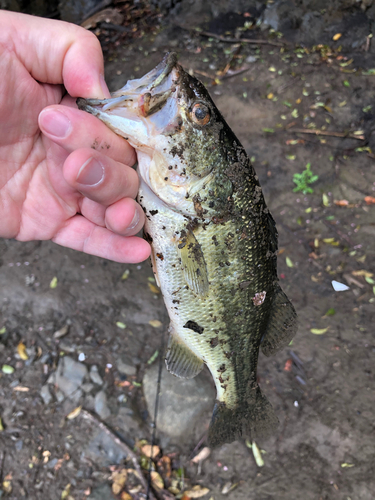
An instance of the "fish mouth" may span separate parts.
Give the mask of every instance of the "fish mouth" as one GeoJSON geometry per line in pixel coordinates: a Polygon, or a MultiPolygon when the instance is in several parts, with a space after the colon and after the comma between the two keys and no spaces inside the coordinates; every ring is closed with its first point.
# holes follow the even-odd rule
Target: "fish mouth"
{"type": "Polygon", "coordinates": [[[169,132],[178,125],[178,106],[175,97],[179,76],[179,67],[177,63],[177,55],[173,53],[167,53],[161,62],[152,70],[141,78],[128,81],[124,87],[117,91],[112,93],[110,98],[104,99],[91,99],[77,98],[77,104],[79,109],[86,111],[96,116],[104,122],[118,134],[124,137],[136,146],[148,143],[151,135],[169,132]]]}

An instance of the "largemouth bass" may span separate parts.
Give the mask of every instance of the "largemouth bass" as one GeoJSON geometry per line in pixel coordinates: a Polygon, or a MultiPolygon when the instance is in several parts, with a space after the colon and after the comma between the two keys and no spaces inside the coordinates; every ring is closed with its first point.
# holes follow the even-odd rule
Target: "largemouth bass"
{"type": "Polygon", "coordinates": [[[266,206],[258,178],[244,149],[217,109],[203,84],[182,69],[174,54],[168,54],[158,66],[140,79],[128,81],[124,87],[105,100],[78,99],[78,107],[96,116],[137,149],[140,183],[138,200],[147,216],[143,235],[152,245],[152,264],[156,280],[161,289],[170,320],[166,365],[171,374],[184,378],[194,378],[206,364],[215,382],[217,398],[208,435],[210,446],[216,446],[244,437],[253,438],[257,435],[266,435],[276,427],[278,420],[271,405],[261,391],[257,382],[257,364],[260,346],[266,356],[272,355],[288,344],[297,331],[296,311],[279,285],[276,266],[277,234],[274,220],[266,206]]]}

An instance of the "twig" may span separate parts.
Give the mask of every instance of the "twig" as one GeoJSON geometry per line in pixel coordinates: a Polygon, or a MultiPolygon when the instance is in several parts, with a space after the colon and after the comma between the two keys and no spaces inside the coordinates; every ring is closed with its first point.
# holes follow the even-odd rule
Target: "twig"
{"type": "MultiPolygon", "coordinates": [[[[105,423],[100,420],[93,414],[86,410],[82,409],[80,414],[85,418],[93,422],[104,432],[111,437],[111,438],[122,450],[126,455],[130,457],[132,461],[140,481],[147,492],[148,486],[146,480],[139,465],[137,456],[126,443],[119,438],[105,423]]],[[[156,500],[153,494],[149,491],[149,500],[156,500]]]]}
{"type": "Polygon", "coordinates": [[[366,138],[362,135],[356,135],[351,133],[341,132],[328,131],[319,129],[302,129],[297,128],[295,129],[289,129],[288,131],[292,133],[300,133],[318,135],[329,136],[343,138],[350,138],[359,140],[363,140],[366,138]]]}
{"type": "Polygon", "coordinates": [[[196,32],[199,35],[220,40],[220,41],[228,43],[244,43],[260,45],[266,45],[266,44],[280,47],[284,47],[286,45],[281,42],[276,42],[267,40],[259,39],[237,38],[229,38],[209,32],[202,31],[196,32]]]}

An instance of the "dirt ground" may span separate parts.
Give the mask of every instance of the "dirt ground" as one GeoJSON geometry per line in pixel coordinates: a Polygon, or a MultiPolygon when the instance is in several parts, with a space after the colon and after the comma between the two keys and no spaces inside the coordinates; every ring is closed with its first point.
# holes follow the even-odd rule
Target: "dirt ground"
{"type": "MultiPolygon", "coordinates": [[[[162,440],[164,456],[169,454],[178,467],[184,467],[188,485],[200,485],[211,490],[204,498],[240,500],[331,500],[371,500],[375,498],[374,385],[375,346],[373,333],[375,296],[375,152],[374,102],[375,62],[367,45],[341,51],[339,38],[327,47],[306,49],[282,44],[288,40],[257,31],[256,38],[273,41],[277,45],[231,44],[171,25],[123,42],[117,32],[101,33],[107,63],[106,77],[112,91],[153,68],[168,49],[178,51],[180,63],[206,84],[212,97],[253,160],[268,205],[278,225],[280,250],[278,265],[281,284],[298,312],[300,329],[291,346],[273,358],[259,357],[259,383],[272,403],[281,422],[277,433],[270,439],[258,442],[265,465],[258,468],[251,450],[242,441],[216,449],[199,467],[189,462],[197,443],[195,433],[177,440],[162,440]],[[294,192],[293,174],[303,172],[308,162],[318,179],[310,186],[314,193],[294,192]],[[332,280],[349,286],[347,291],[334,291],[332,280]]],[[[0,499],[117,498],[109,492],[111,467],[124,461],[115,445],[102,442],[97,421],[83,418],[83,413],[69,420],[65,417],[81,403],[88,410],[93,410],[95,388],[80,397],[62,398],[51,389],[51,400],[44,401],[40,392],[64,355],[99,369],[111,414],[105,422],[131,445],[143,438],[150,440],[152,429],[142,393],[142,378],[169,322],[161,297],[153,287],[150,264],[122,265],[71,251],[47,242],[0,241],[0,363],[14,367],[14,373],[0,373],[0,477],[0,499]],[[70,326],[65,336],[53,335],[66,325],[70,326]]],[[[199,435],[207,429],[210,413],[202,413],[199,435]]]]}

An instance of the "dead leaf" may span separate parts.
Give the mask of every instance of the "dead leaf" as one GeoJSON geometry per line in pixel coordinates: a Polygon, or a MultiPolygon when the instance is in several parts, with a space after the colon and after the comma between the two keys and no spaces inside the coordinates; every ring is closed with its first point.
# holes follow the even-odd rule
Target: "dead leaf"
{"type": "Polygon", "coordinates": [[[200,486],[201,485],[196,485],[192,489],[184,491],[184,496],[186,496],[191,499],[200,498],[204,496],[210,492],[209,488],[200,486]]]}
{"type": "Polygon", "coordinates": [[[122,500],[132,500],[132,496],[128,493],[126,492],[122,492],[120,498],[122,500]]]}
{"type": "Polygon", "coordinates": [[[158,447],[160,446],[147,444],[141,447],[141,451],[147,458],[151,458],[154,459],[159,455],[160,451],[160,448],[158,447]]]}
{"type": "Polygon", "coordinates": [[[349,204],[350,203],[346,200],[334,200],[334,204],[338,206],[348,206],[349,204]]]}
{"type": "Polygon", "coordinates": [[[318,335],[324,334],[328,331],[328,327],[326,328],[320,329],[314,328],[310,330],[311,332],[312,333],[318,335]]]}
{"type": "Polygon", "coordinates": [[[261,452],[257,445],[255,441],[253,441],[252,444],[252,450],[255,461],[258,467],[262,467],[264,466],[264,462],[262,456],[261,457],[261,452]]]}
{"type": "Polygon", "coordinates": [[[127,478],[127,471],[126,469],[122,469],[118,471],[114,471],[111,475],[111,479],[113,482],[112,486],[112,490],[115,495],[119,494],[123,488],[126,482],[127,478]]]}
{"type": "Polygon", "coordinates": [[[341,33],[338,33],[334,35],[332,39],[335,41],[336,41],[340,39],[342,35],[341,33]]]}
{"type": "Polygon", "coordinates": [[[210,448],[206,447],[205,447],[190,461],[193,463],[198,463],[204,460],[209,456],[211,452],[210,448]]]}
{"type": "Polygon", "coordinates": [[[83,406],[78,406],[73,410],[65,417],[70,420],[71,420],[75,418],[80,414],[82,407],[83,406]]]}
{"type": "Polygon", "coordinates": [[[28,358],[28,356],[26,352],[26,347],[24,343],[22,342],[20,342],[17,347],[17,352],[19,356],[22,360],[27,360],[28,358]]]}
{"type": "Polygon", "coordinates": [[[15,391],[20,392],[28,392],[30,389],[28,387],[22,386],[16,386],[12,389],[15,391]]]}
{"type": "Polygon", "coordinates": [[[116,9],[112,8],[107,8],[98,12],[87,19],[81,23],[81,26],[86,29],[91,29],[96,27],[99,23],[103,22],[112,24],[117,25],[121,25],[125,17],[116,9]]]}
{"type": "Polygon", "coordinates": [[[158,320],[151,320],[150,319],[149,324],[155,328],[161,327],[162,326],[162,322],[158,320]]]}
{"type": "Polygon", "coordinates": [[[151,480],[152,484],[155,489],[160,490],[164,488],[164,484],[163,480],[161,476],[158,472],[155,471],[151,471],[151,480]]]}
{"type": "Polygon", "coordinates": [[[364,200],[368,205],[375,204],[375,197],[370,196],[366,196],[364,199],[364,200]]]}
{"type": "Polygon", "coordinates": [[[364,270],[360,270],[356,271],[352,271],[352,275],[357,276],[361,276],[365,277],[372,278],[374,274],[368,271],[364,270]]]}
{"type": "Polygon", "coordinates": [[[58,330],[54,332],[53,336],[55,339],[59,339],[63,337],[68,334],[70,326],[67,324],[58,330]]]}
{"type": "Polygon", "coordinates": [[[162,456],[158,461],[157,463],[157,467],[162,476],[168,479],[171,477],[172,470],[171,465],[171,461],[170,457],[166,456],[162,456]]]}
{"type": "Polygon", "coordinates": [[[151,283],[148,283],[148,286],[151,292],[156,294],[160,294],[160,289],[151,283]]]}

